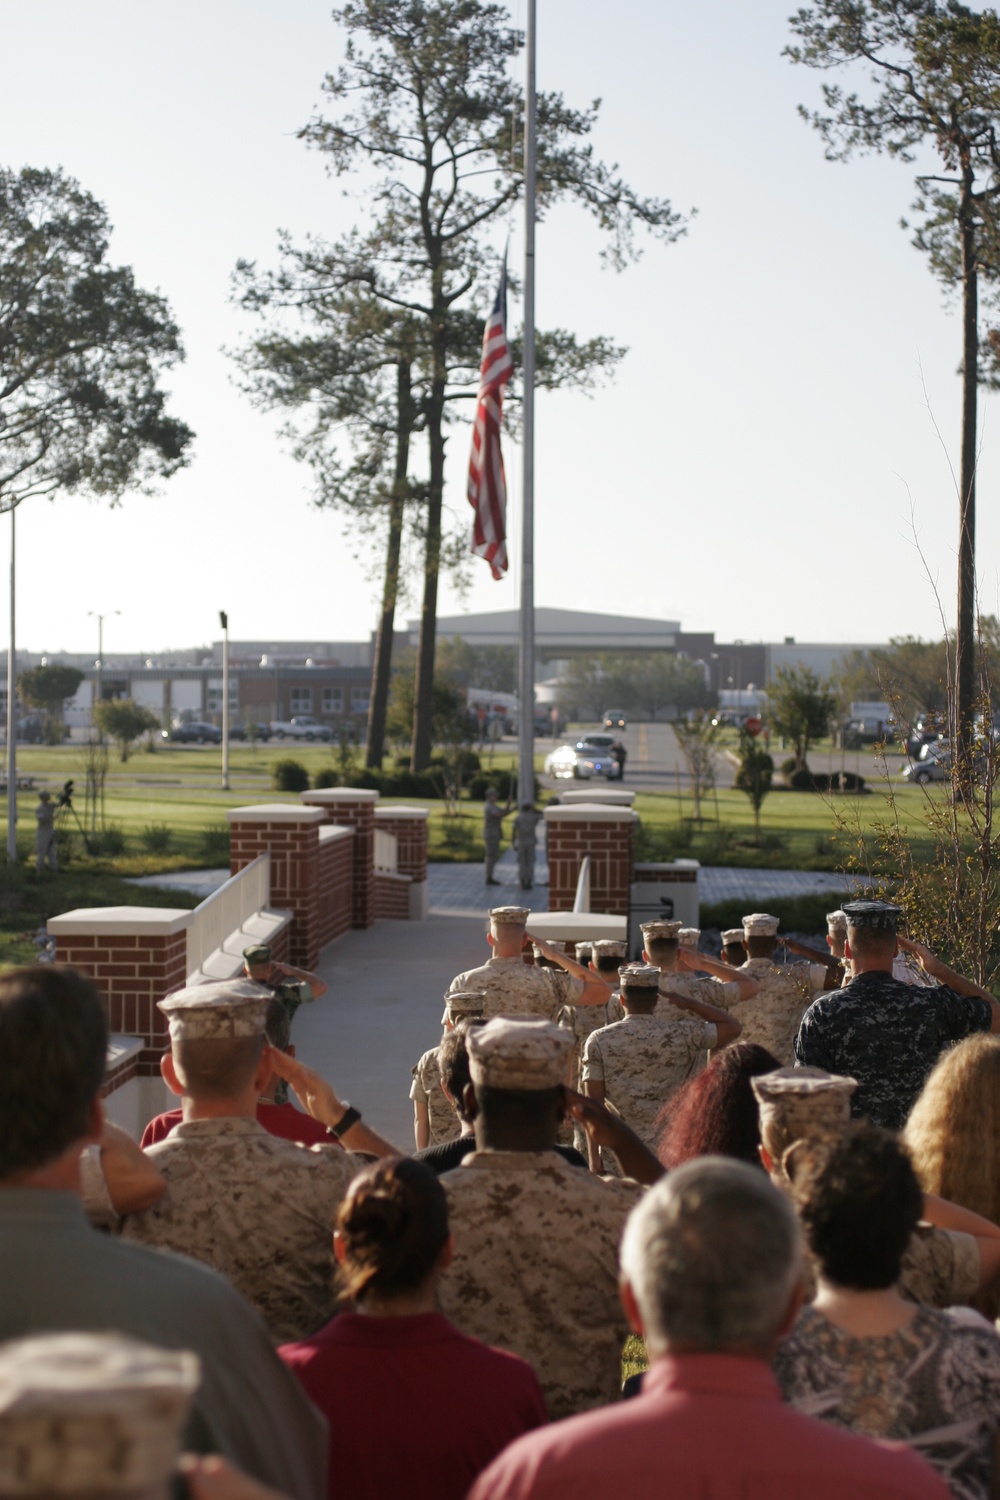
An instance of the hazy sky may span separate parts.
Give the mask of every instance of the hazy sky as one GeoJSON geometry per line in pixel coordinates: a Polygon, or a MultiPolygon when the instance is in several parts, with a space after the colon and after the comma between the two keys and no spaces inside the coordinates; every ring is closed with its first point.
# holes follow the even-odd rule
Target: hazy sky
{"type": "MultiPolygon", "coordinates": [[[[699,210],[687,238],[672,248],[649,243],[639,264],[616,276],[598,265],[599,236],[580,212],[566,206],[538,229],[538,323],[610,335],[630,348],[615,383],[595,396],[541,395],[537,405],[536,592],[538,604],[660,616],[731,639],[876,640],[900,633],[941,634],[935,595],[914,545],[911,517],[949,618],[953,612],[957,501],[948,461],[958,462],[960,322],[897,222],[913,198],[912,168],[878,158],[831,166],[795,105],[819,100],[819,76],[782,59],[790,0],[539,0],[539,83],[578,103],[604,99],[596,146],[637,188],[699,210]]],[[[106,626],[105,654],[201,643],[218,636],[217,611],[226,607],[238,638],[364,638],[375,624],[377,591],[345,541],[336,516],[311,506],[308,475],[283,450],[273,423],[235,390],[221,346],[236,344],[252,325],[228,303],[230,271],[239,256],[274,263],[277,228],[336,236],[361,213],[294,134],[320,101],[320,81],[343,47],[324,0],[0,0],[6,66],[0,93],[0,138],[5,165],[62,166],[106,204],[115,228],[111,255],[167,296],[184,333],[188,361],[172,375],[173,410],[198,432],[193,463],[153,498],[130,494],[116,511],[70,496],[23,505],[18,517],[19,643],[37,650],[89,650],[97,635],[87,610],[121,610],[106,626]]],[[[984,398],[978,557],[984,608],[998,609],[997,403],[984,398]]],[[[444,586],[440,612],[516,607],[518,566],[498,585],[479,561],[466,600],[444,586]]],[[[466,434],[456,429],[449,442],[448,502],[465,525],[466,434]]],[[[516,547],[519,452],[506,444],[516,547]]],[[[5,568],[9,522],[0,521],[0,569],[5,568]]],[[[524,253],[518,226],[511,255],[524,253]]]]}

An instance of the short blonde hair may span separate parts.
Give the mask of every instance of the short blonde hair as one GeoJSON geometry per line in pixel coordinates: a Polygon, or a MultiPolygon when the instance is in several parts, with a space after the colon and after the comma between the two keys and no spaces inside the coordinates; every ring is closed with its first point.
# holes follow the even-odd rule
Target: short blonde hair
{"type": "Polygon", "coordinates": [[[923,1189],[947,1198],[997,1223],[1000,1218],[1000,1037],[979,1034],[966,1038],[945,1052],[929,1075],[905,1125],[904,1135],[923,1189]]]}

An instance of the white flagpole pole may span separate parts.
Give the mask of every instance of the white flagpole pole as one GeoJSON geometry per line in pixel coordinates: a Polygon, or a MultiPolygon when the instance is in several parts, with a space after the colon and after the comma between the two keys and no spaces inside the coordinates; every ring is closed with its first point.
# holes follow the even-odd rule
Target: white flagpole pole
{"type": "MultiPolygon", "coordinates": [[[[527,0],[527,62],[524,164],[525,188],[525,247],[523,369],[523,450],[519,683],[518,807],[523,809],[534,804],[534,589],[533,560],[535,321],[535,231],[536,153],[535,41],[536,0],[527,0]]],[[[518,852],[522,887],[531,888],[534,876],[535,834],[534,819],[523,815],[519,825],[518,852]]]]}

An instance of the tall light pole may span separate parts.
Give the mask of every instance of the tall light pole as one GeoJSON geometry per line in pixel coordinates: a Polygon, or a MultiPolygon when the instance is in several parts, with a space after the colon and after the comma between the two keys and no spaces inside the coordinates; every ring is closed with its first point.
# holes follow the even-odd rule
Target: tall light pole
{"type": "Polygon", "coordinates": [[[88,617],[95,618],[98,623],[98,655],[96,665],[95,689],[93,703],[97,704],[101,701],[102,693],[103,661],[103,626],[104,620],[113,616],[119,616],[121,611],[116,609],[100,613],[93,611],[88,611],[88,617]]]}
{"type": "Polygon", "coordinates": [[[228,614],[224,611],[219,611],[219,618],[223,632],[223,693],[222,716],[222,790],[229,791],[229,658],[228,635],[228,614]]]}
{"type": "MultiPolygon", "coordinates": [[[[103,734],[96,722],[94,710],[102,700],[103,666],[103,625],[106,618],[121,615],[118,609],[104,612],[88,611],[88,617],[97,619],[98,625],[98,656],[95,664],[96,672],[92,705],[92,730],[96,728],[100,744],[103,743],[103,734]]],[[[91,825],[93,833],[97,834],[98,805],[97,782],[87,788],[92,793],[91,806],[91,825]]],[[[91,769],[88,773],[89,779],[93,771],[94,761],[88,761],[91,769]]]]}
{"type": "MultiPolygon", "coordinates": [[[[524,164],[525,196],[525,259],[523,355],[523,450],[519,690],[518,802],[522,808],[534,804],[534,662],[535,652],[533,555],[535,316],[536,116],[536,68],[535,45],[536,0],[527,0],[527,65],[524,164]]],[[[534,819],[520,817],[518,844],[520,869],[533,878],[535,843],[534,819]]]]}

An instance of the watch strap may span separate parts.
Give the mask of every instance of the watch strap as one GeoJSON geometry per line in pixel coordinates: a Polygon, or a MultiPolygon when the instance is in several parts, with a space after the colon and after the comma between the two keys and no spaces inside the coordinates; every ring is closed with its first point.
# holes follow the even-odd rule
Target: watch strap
{"type": "Polygon", "coordinates": [[[361,1111],[345,1101],[346,1106],[344,1114],[336,1124],[327,1127],[327,1133],[338,1140],[356,1124],[361,1120],[361,1111]]]}

